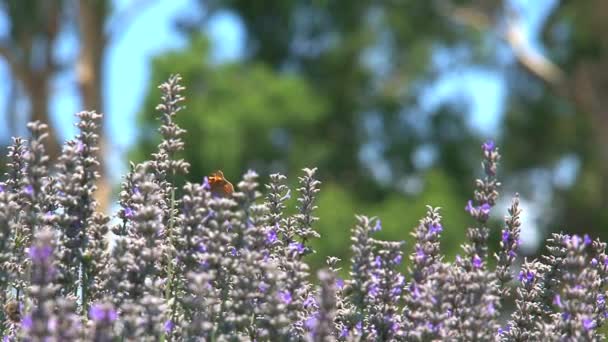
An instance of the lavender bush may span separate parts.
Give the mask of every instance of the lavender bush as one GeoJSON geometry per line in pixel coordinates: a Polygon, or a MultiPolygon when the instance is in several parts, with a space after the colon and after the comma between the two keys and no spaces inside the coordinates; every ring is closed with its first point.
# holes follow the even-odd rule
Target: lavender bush
{"type": "Polygon", "coordinates": [[[122,184],[118,212],[114,218],[97,212],[94,197],[98,163],[98,126],[102,116],[93,112],[78,113],[80,135],[65,144],[57,165],[49,165],[44,146],[48,127],[40,122],[30,123],[31,141],[16,137],[8,150],[7,172],[0,187],[0,282],[3,305],[0,328],[5,341],[499,341],[602,341],[600,329],[606,318],[606,287],[608,258],[605,253],[606,244],[586,236],[554,234],[547,244],[548,255],[534,261],[524,260],[518,271],[512,270],[518,254],[521,212],[518,196],[513,199],[501,231],[498,253],[488,256],[489,215],[498,198],[497,166],[501,155],[492,141],[482,144],[484,178],[475,181],[475,192],[465,208],[475,223],[468,231],[462,254],[449,262],[440,254],[440,239],[443,228],[440,208],[430,207],[412,234],[416,240],[411,256],[403,256],[403,242],[381,241],[373,235],[382,228],[380,219],[358,216],[352,231],[352,255],[349,280],[338,278],[338,258],[328,257],[327,268],[318,273],[318,282],[312,282],[305,256],[314,252],[309,242],[320,236],[315,230],[315,201],[320,183],[315,177],[316,169],[304,169],[299,181],[296,215],[285,215],[286,201],[292,196],[284,175],[270,174],[270,183],[262,188],[254,171],[247,172],[232,193],[213,193],[208,179],[178,187],[175,176],[188,172],[188,163],[175,157],[184,147],[180,136],[185,132],[173,121],[182,103],[180,76],[174,76],[161,86],[162,102],[159,106],[162,141],[149,161],[132,165],[122,184]],[[506,311],[504,303],[514,298],[515,309],[506,311]],[[406,275],[400,272],[404,259],[409,259],[406,275]]]}

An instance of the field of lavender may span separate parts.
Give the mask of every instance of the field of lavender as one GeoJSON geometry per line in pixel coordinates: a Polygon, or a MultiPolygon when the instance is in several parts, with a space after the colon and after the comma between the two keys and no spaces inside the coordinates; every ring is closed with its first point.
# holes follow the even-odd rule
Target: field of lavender
{"type": "Polygon", "coordinates": [[[488,219],[498,197],[497,167],[501,155],[491,140],[482,145],[484,178],[476,180],[474,195],[465,208],[476,224],[468,229],[462,255],[446,261],[438,248],[443,227],[439,208],[430,207],[413,233],[416,243],[406,265],[408,272],[402,275],[403,242],[378,240],[373,234],[382,228],[380,218],[357,216],[353,229],[349,279],[338,278],[338,258],[327,257],[327,267],[312,278],[305,257],[314,252],[309,243],[320,236],[315,230],[315,198],[320,188],[314,169],[304,169],[299,180],[297,214],[285,215],[286,202],[292,194],[282,174],[271,174],[269,184],[259,185],[255,171],[247,171],[233,191],[225,191],[209,179],[177,187],[175,177],[188,172],[188,162],[175,157],[185,147],[180,137],[185,131],[173,122],[182,102],[180,76],[174,76],[160,86],[163,96],[159,106],[162,141],[148,162],[132,165],[121,186],[119,211],[114,218],[96,211],[95,190],[100,115],[93,112],[78,113],[80,135],[65,143],[58,165],[50,165],[45,152],[46,125],[37,121],[28,125],[32,139],[14,138],[8,152],[8,170],[0,186],[0,282],[3,304],[0,329],[5,341],[558,341],[598,341],[604,338],[599,330],[606,318],[605,294],[608,271],[606,244],[586,236],[555,234],[547,242],[548,254],[535,261],[524,260],[517,270],[521,209],[515,196],[505,218],[497,254],[488,255],[488,219]],[[505,301],[515,302],[515,308],[505,313],[505,301]]]}

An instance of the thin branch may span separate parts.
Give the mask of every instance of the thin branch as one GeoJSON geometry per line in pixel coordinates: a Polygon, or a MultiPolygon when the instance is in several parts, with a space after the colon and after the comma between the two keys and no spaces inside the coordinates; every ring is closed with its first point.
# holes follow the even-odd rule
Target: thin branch
{"type": "Polygon", "coordinates": [[[520,65],[528,71],[540,79],[554,87],[562,87],[565,77],[564,72],[555,64],[545,56],[532,49],[524,37],[522,28],[518,20],[509,18],[506,20],[507,24],[505,32],[505,39],[511,48],[515,57],[520,65]]]}

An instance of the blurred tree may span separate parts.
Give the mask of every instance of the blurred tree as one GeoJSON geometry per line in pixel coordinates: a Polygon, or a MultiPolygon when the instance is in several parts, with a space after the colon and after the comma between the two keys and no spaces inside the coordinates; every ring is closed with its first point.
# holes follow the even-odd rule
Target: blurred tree
{"type": "MultiPolygon", "coordinates": [[[[215,169],[222,169],[229,179],[236,179],[248,168],[254,168],[263,175],[279,171],[287,174],[294,182],[301,167],[318,166],[321,180],[326,184],[321,193],[319,230],[326,238],[317,242],[323,251],[313,261],[316,266],[320,266],[322,255],[332,254],[344,257],[354,213],[381,214],[386,224],[385,236],[395,239],[408,239],[407,231],[418,223],[425,210],[424,204],[449,205],[445,225],[452,228],[448,251],[453,252],[463,238],[467,220],[463,207],[471,193],[480,158],[479,150],[480,142],[465,122],[463,102],[448,103],[432,114],[421,110],[419,97],[437,78],[443,69],[478,61],[485,52],[477,47],[480,36],[446,17],[444,8],[428,2],[359,1],[343,6],[331,1],[202,1],[207,18],[222,11],[232,11],[243,21],[247,33],[246,55],[240,62],[225,64],[209,63],[207,42],[199,35],[201,23],[182,25],[191,42],[185,49],[160,55],[153,63],[152,85],[158,84],[172,73],[183,74],[188,108],[177,119],[188,131],[184,155],[192,164],[189,180],[198,181],[215,169]],[[433,62],[433,56],[440,51],[454,55],[447,67],[433,62]]],[[[149,91],[141,118],[142,133],[156,126],[158,90],[149,91]]],[[[158,142],[158,135],[144,133],[134,154],[134,159],[141,160],[148,157],[158,142]]]]}
{"type": "Polygon", "coordinates": [[[608,153],[608,46],[608,39],[598,33],[608,29],[608,3],[601,0],[586,1],[539,1],[529,8],[539,11],[547,10],[547,17],[539,22],[538,31],[530,34],[538,39],[543,51],[536,50],[524,34],[522,9],[509,1],[494,1],[502,11],[493,16],[478,7],[461,7],[455,12],[466,22],[478,28],[497,32],[511,50],[514,64],[509,65],[506,80],[509,92],[503,131],[507,171],[520,188],[530,196],[534,192],[540,192],[539,198],[549,205],[541,214],[541,223],[544,233],[559,230],[581,233],[592,231],[603,239],[608,238],[608,231],[601,228],[608,223],[608,153]]]}
{"type": "MultiPolygon", "coordinates": [[[[0,39],[0,53],[9,67],[12,76],[11,89],[6,113],[13,133],[15,132],[14,123],[17,117],[25,113],[17,112],[16,102],[25,99],[29,105],[29,119],[42,121],[49,125],[49,137],[47,141],[47,152],[51,160],[56,160],[60,152],[61,141],[58,137],[58,131],[49,115],[50,102],[53,92],[53,81],[59,75],[75,68],[75,80],[81,96],[83,110],[94,110],[100,113],[104,112],[101,90],[103,86],[103,62],[108,42],[118,37],[132,20],[133,15],[142,10],[142,6],[153,1],[136,1],[126,9],[118,12],[112,11],[112,2],[108,0],[80,0],[76,1],[60,0],[0,0],[0,13],[7,24],[8,29],[0,39]],[[58,52],[58,40],[68,32],[75,32],[79,39],[74,58],[58,52]]],[[[106,210],[111,194],[111,189],[103,161],[107,146],[105,134],[101,134],[100,148],[101,163],[97,195],[101,210],[106,210]]],[[[74,113],[64,113],[61,115],[74,115],[74,113]]]]}

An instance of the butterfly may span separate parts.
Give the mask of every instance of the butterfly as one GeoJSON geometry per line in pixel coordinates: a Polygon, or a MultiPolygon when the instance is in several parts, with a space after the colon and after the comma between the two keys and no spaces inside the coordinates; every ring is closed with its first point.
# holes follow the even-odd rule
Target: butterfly
{"type": "Polygon", "coordinates": [[[210,190],[213,195],[223,197],[227,197],[231,195],[234,191],[233,185],[229,181],[225,179],[222,171],[218,170],[210,175],[208,178],[208,182],[210,187],[210,190]]]}
{"type": "Polygon", "coordinates": [[[21,316],[20,307],[18,302],[14,300],[9,300],[4,306],[4,310],[5,314],[13,323],[17,323],[21,321],[21,316]]]}

